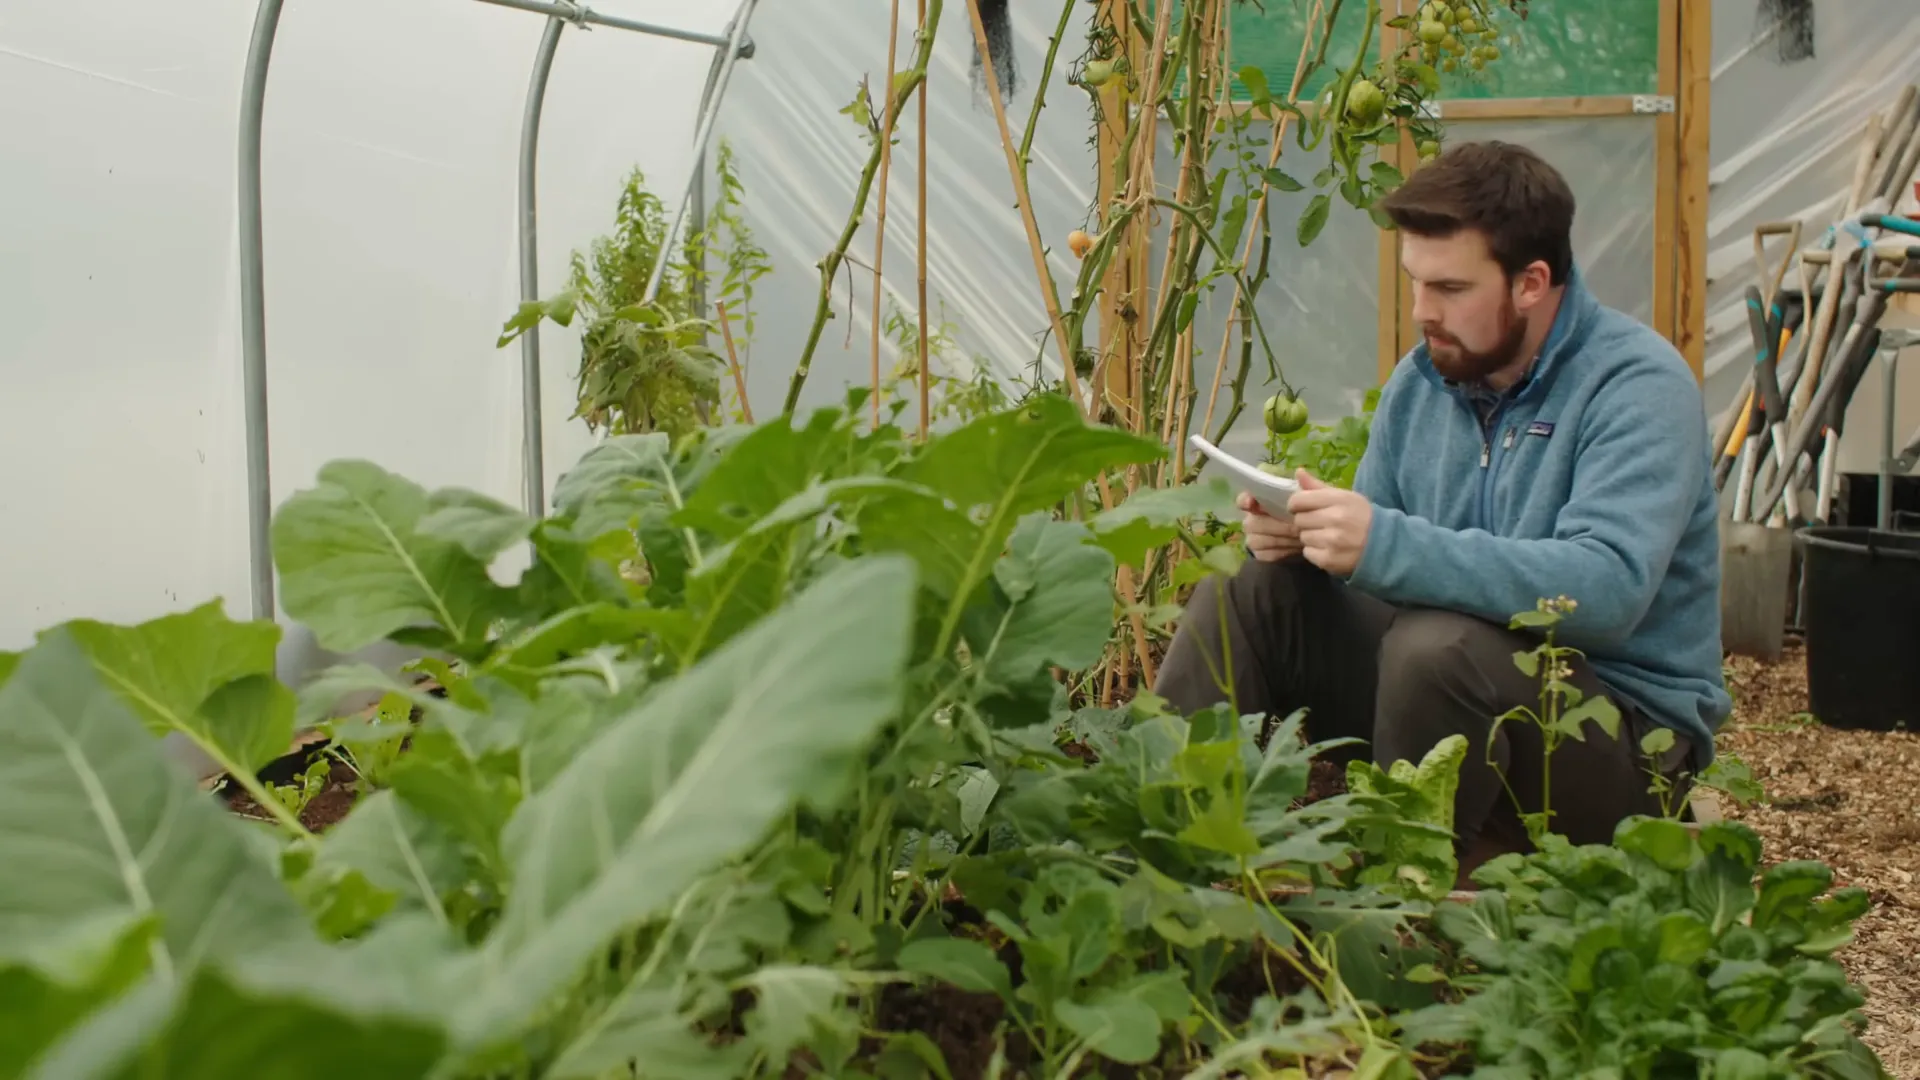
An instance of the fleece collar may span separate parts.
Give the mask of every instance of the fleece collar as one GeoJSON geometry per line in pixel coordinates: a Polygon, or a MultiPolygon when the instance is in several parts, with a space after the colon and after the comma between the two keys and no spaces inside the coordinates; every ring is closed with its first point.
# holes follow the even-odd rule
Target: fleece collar
{"type": "MultiPolygon", "coordinates": [[[[1569,268],[1561,303],[1553,324],[1536,360],[1526,375],[1500,397],[1515,401],[1529,395],[1538,387],[1550,382],[1553,372],[1566,356],[1578,351],[1601,310],[1598,300],[1588,288],[1576,263],[1569,268]]],[[[1432,366],[1428,344],[1423,339],[1413,350],[1412,359],[1418,370],[1435,386],[1468,399],[1492,394],[1487,388],[1463,385],[1440,375],[1432,366]]]]}

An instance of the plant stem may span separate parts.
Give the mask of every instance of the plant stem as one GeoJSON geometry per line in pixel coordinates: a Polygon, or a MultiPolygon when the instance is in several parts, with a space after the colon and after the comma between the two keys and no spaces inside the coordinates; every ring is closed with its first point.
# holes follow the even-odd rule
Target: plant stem
{"type": "Polygon", "coordinates": [[[729,359],[729,365],[739,398],[744,421],[750,425],[754,423],[743,372],[731,331],[726,302],[723,300],[716,303],[723,340],[729,359]]]}
{"type": "Polygon", "coordinates": [[[313,840],[315,835],[299,821],[298,817],[276,798],[252,771],[243,768],[210,739],[204,738],[183,726],[177,729],[186,735],[266,812],[280,825],[295,837],[302,840],[313,840]]]}
{"type": "MultiPolygon", "coordinates": [[[[1344,0],[1332,0],[1331,12],[1326,10],[1326,0],[1316,0],[1287,97],[1287,103],[1297,105],[1298,96],[1308,74],[1323,58],[1344,0]],[[1307,54],[1313,46],[1315,28],[1320,32],[1319,52],[1311,65],[1307,54]]],[[[1272,184],[1263,171],[1252,214],[1261,227],[1250,231],[1241,258],[1242,266],[1251,260],[1256,239],[1263,245],[1262,268],[1255,278],[1263,281],[1265,272],[1264,249],[1271,237],[1266,211],[1272,184]]],[[[1223,334],[1208,406],[1202,428],[1211,429],[1220,382],[1224,376],[1234,320],[1230,318],[1223,334]]],[[[1282,155],[1285,136],[1295,114],[1283,111],[1273,124],[1267,169],[1275,168],[1282,155]]],[[[1229,310],[1251,311],[1256,298],[1245,291],[1236,279],[1234,298],[1229,310]]],[[[1234,406],[1227,425],[1237,418],[1246,371],[1244,365],[1235,385],[1234,406]]],[[[1225,436],[1223,430],[1216,438],[1216,443],[1225,436]]]]}
{"type": "MultiPolygon", "coordinates": [[[[834,249],[820,262],[821,286],[814,319],[793,376],[782,410],[784,414],[793,414],[810,369],[812,359],[831,311],[833,283],[864,215],[868,196],[892,135],[891,129],[883,124],[857,186],[853,207],[834,249]]],[[[926,0],[928,14],[921,23],[914,67],[897,79],[900,85],[888,87],[889,102],[883,116],[897,116],[897,106],[892,99],[902,100],[921,86],[927,75],[943,0],[926,0]]]]}
{"type": "MultiPolygon", "coordinates": [[[[930,354],[928,308],[927,192],[928,106],[928,92],[924,75],[918,94],[917,159],[917,270],[919,437],[924,443],[930,424],[930,354]]],[[[927,0],[917,0],[921,26],[927,26],[927,0]]]]}
{"type": "MultiPolygon", "coordinates": [[[[1070,397],[1084,409],[1075,366],[1077,343],[1067,338],[1057,292],[1045,255],[1028,188],[1026,161],[1017,157],[979,8],[979,0],[966,0],[978,49],[985,60],[982,67],[989,98],[999,131],[1009,170],[1050,321],[1061,352],[1064,380],[1070,397]]],[[[1041,81],[1043,95],[1046,77],[1043,73],[1041,81]]]]}

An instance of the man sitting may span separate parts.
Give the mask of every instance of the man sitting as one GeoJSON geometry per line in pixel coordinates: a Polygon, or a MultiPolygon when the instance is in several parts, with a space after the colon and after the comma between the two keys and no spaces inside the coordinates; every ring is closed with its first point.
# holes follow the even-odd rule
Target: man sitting
{"type": "Polygon", "coordinates": [[[1236,578],[1197,586],[1153,690],[1189,713],[1227,699],[1218,678],[1230,653],[1238,711],[1283,717],[1304,706],[1311,739],[1363,738],[1376,762],[1417,761],[1442,738],[1458,732],[1470,741],[1454,811],[1462,878],[1488,856],[1529,847],[1518,813],[1539,813],[1545,761],[1540,731],[1528,721],[1501,723],[1487,752],[1493,720],[1517,706],[1540,710],[1540,681],[1519,668],[1513,654],[1536,647],[1539,637],[1508,629],[1511,616],[1562,595],[1577,602],[1555,631],[1557,643],[1579,649],[1569,681],[1588,696],[1606,694],[1622,715],[1617,739],[1590,722],[1552,756],[1551,829],[1578,843],[1606,843],[1624,816],[1660,812],[1649,769],[1676,780],[1713,760],[1713,735],[1731,708],[1721,669],[1717,511],[1702,390],[1681,355],[1653,329],[1602,305],[1584,285],[1570,255],[1574,199],[1562,176],[1530,150],[1486,141],[1458,145],[1424,166],[1380,204],[1399,231],[1423,342],[1402,359],[1383,388],[1353,491],[1328,486],[1301,470],[1289,523],[1240,498],[1249,560],[1236,578]],[[1638,744],[1656,724],[1675,733],[1674,748],[1650,764],[1638,744]]]}

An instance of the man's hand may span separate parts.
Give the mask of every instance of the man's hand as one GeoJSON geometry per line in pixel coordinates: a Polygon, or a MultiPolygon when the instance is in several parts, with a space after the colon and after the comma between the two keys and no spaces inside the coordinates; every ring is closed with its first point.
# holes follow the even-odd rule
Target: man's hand
{"type": "Polygon", "coordinates": [[[1249,493],[1242,492],[1237,497],[1237,505],[1243,512],[1243,531],[1249,552],[1257,561],[1276,562],[1299,556],[1303,550],[1296,525],[1268,514],[1249,493]]]}
{"type": "Polygon", "coordinates": [[[1333,575],[1346,578],[1357,568],[1366,545],[1373,509],[1369,500],[1359,493],[1327,485],[1302,468],[1296,474],[1301,489],[1290,497],[1288,505],[1300,547],[1309,562],[1333,575]]]}

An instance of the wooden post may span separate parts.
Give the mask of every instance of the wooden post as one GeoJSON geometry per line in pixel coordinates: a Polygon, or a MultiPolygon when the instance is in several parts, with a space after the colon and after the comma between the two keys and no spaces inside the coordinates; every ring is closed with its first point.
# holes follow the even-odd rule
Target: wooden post
{"type": "MultiPolygon", "coordinates": [[[[1105,379],[1093,388],[1095,415],[1099,414],[1103,399],[1118,406],[1118,423],[1132,431],[1139,428],[1139,389],[1133,380],[1139,354],[1144,351],[1146,250],[1150,227],[1144,218],[1131,224],[1124,242],[1114,253],[1100,284],[1103,290],[1100,306],[1097,363],[1104,361],[1105,379]]],[[[1099,95],[1101,118],[1097,140],[1098,188],[1101,220],[1107,216],[1118,193],[1114,180],[1118,155],[1130,121],[1133,104],[1122,79],[1114,79],[1099,95]]],[[[1099,19],[1119,31],[1122,54],[1136,73],[1146,53],[1134,30],[1124,0],[1101,0],[1099,19]]]]}
{"type": "MultiPolygon", "coordinates": [[[[1377,383],[1385,383],[1412,338],[1408,281],[1400,265],[1398,232],[1381,228],[1378,241],[1377,383]]],[[[1380,148],[1379,159],[1409,174],[1417,164],[1417,156],[1409,130],[1401,123],[1399,142],[1380,148]]],[[[1381,59],[1390,59],[1404,44],[1403,31],[1382,24],[1381,29],[1381,59]]],[[[1410,0],[1383,0],[1382,10],[1393,18],[1406,12],[1410,0]]]]}
{"type": "Polygon", "coordinates": [[[1679,196],[1675,232],[1678,242],[1676,254],[1677,298],[1675,308],[1676,335],[1674,341],[1697,377],[1703,377],[1707,293],[1706,236],[1710,158],[1710,92],[1712,49],[1710,4],[1686,3],[1679,22],[1679,155],[1677,166],[1679,196]]]}
{"type": "Polygon", "coordinates": [[[1677,226],[1679,197],[1680,119],[1677,110],[1686,106],[1679,100],[1680,72],[1679,64],[1680,0],[1659,0],[1659,18],[1657,94],[1676,100],[1676,111],[1659,115],[1655,121],[1655,181],[1652,322],[1653,328],[1673,342],[1678,342],[1675,312],[1678,297],[1677,226]]]}

